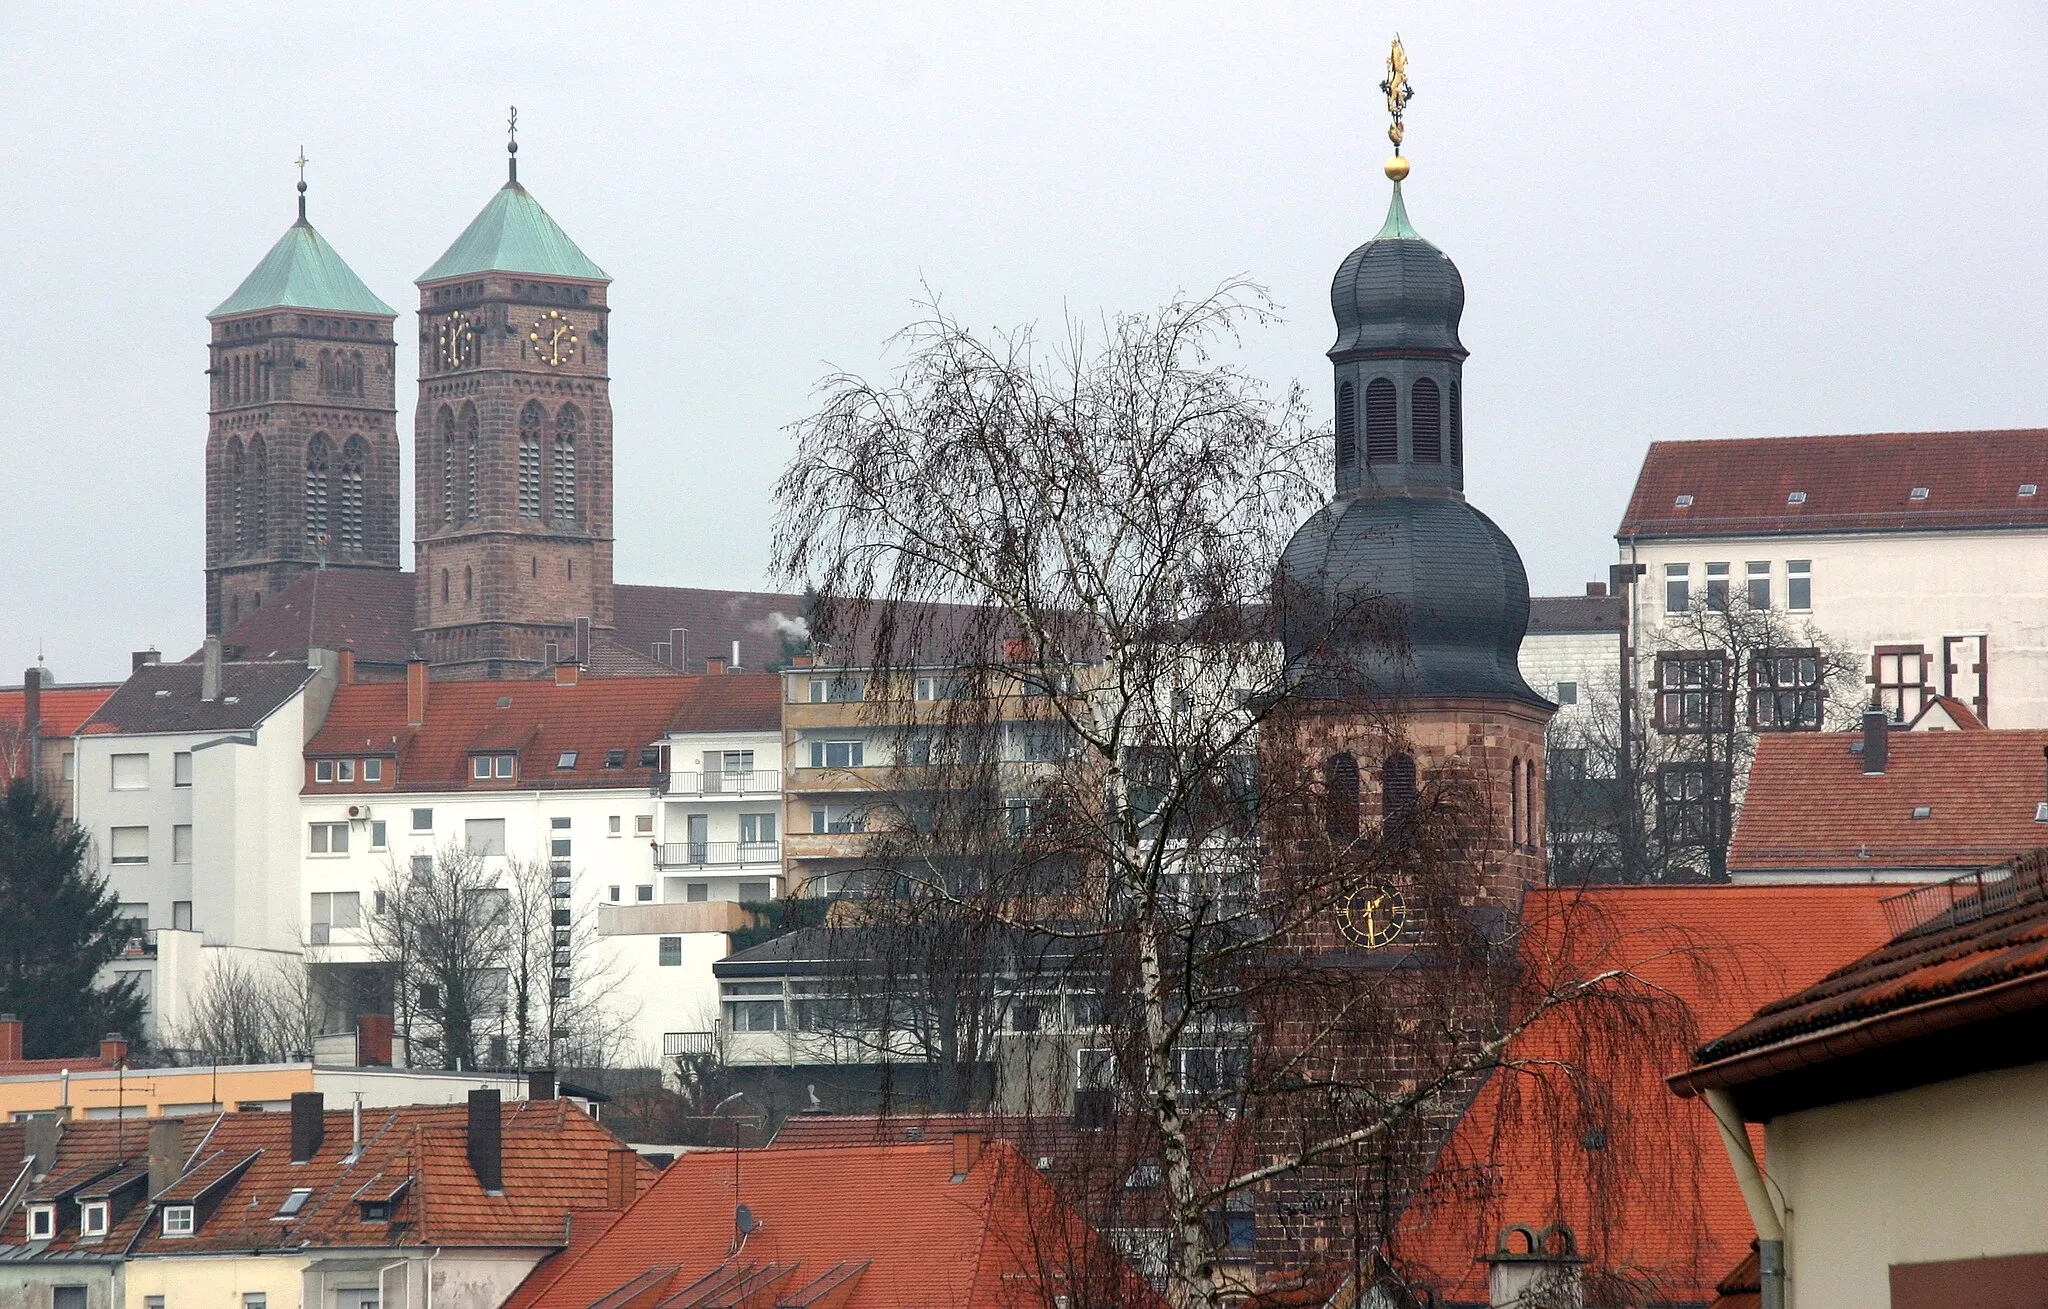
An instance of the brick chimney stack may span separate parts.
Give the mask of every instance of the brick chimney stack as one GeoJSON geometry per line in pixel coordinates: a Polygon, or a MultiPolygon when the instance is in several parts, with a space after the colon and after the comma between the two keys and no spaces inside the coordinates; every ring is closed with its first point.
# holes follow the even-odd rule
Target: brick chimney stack
{"type": "Polygon", "coordinates": [[[13,1013],[0,1014],[0,1063],[20,1062],[23,1058],[23,1036],[24,1026],[22,1020],[13,1013]]]}
{"type": "Polygon", "coordinates": [[[480,1186],[488,1193],[502,1193],[502,1129],[499,1092],[495,1089],[475,1089],[468,1092],[467,1156],[480,1186]]]}
{"type": "Polygon", "coordinates": [[[222,645],[219,635],[210,635],[205,638],[203,655],[201,700],[210,703],[221,699],[222,645]]]}
{"type": "Polygon", "coordinates": [[[428,665],[424,659],[415,658],[408,661],[406,671],[407,699],[407,721],[409,726],[418,727],[423,725],[428,695],[428,665]]]}

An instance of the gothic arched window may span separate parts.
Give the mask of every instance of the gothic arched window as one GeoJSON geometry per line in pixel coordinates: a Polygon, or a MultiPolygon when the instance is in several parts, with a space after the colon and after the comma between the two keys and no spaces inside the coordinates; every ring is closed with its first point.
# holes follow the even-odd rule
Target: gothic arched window
{"type": "Polygon", "coordinates": [[[1515,846],[1520,845],[1522,820],[1522,772],[1519,760],[1510,762],[1510,845],[1515,846]]]}
{"type": "Polygon", "coordinates": [[[462,414],[462,422],[464,453],[464,520],[471,522],[477,521],[479,514],[480,440],[478,415],[473,405],[466,405],[462,414]]]}
{"type": "Polygon", "coordinates": [[[542,476],[541,433],[545,417],[543,409],[537,402],[531,402],[523,409],[520,421],[518,467],[518,499],[519,515],[523,518],[539,518],[542,513],[542,476]]]}
{"type": "Polygon", "coordinates": [[[1414,461],[1418,463],[1442,463],[1442,420],[1440,392],[1435,380],[1425,377],[1415,380],[1411,390],[1412,448],[1414,461]]]}
{"type": "Polygon", "coordinates": [[[344,550],[360,553],[364,548],[364,494],[366,451],[360,437],[352,435],[345,444],[339,474],[339,543],[344,550]]]}
{"type": "Polygon", "coordinates": [[[576,450],[577,430],[580,424],[580,413],[573,404],[562,408],[557,418],[553,464],[553,518],[559,522],[574,522],[577,518],[577,479],[576,450]]]}
{"type": "Polygon", "coordinates": [[[1367,462],[1372,464],[1397,462],[1399,457],[1397,406],[1397,393],[1393,382],[1386,378],[1375,378],[1366,387],[1365,417],[1367,462]]]}
{"type": "Polygon", "coordinates": [[[444,604],[450,601],[450,571],[444,568],[441,573],[441,599],[444,604]]]}
{"type": "Polygon", "coordinates": [[[239,437],[233,437],[230,442],[228,462],[231,538],[232,553],[238,556],[246,552],[248,543],[246,531],[245,488],[246,471],[244,447],[239,437]]]}
{"type": "Polygon", "coordinates": [[[1340,753],[1329,757],[1324,768],[1326,833],[1333,840],[1349,841],[1357,837],[1359,829],[1359,804],[1360,776],[1356,757],[1349,753],[1340,753]]]}
{"type": "Polygon", "coordinates": [[[267,456],[265,444],[261,434],[257,433],[251,437],[248,449],[248,472],[244,501],[248,524],[247,539],[252,550],[261,551],[267,548],[267,513],[268,501],[267,456]]]}
{"type": "Polygon", "coordinates": [[[1355,463],[1357,452],[1357,428],[1356,395],[1354,384],[1346,380],[1339,388],[1337,400],[1335,429],[1336,439],[1336,462],[1340,468],[1355,463]]]}
{"type": "Polygon", "coordinates": [[[1383,826],[1390,832],[1404,830],[1415,818],[1419,797],[1417,766],[1413,756],[1405,752],[1391,755],[1383,762],[1381,770],[1383,826]]]}
{"type": "Polygon", "coordinates": [[[322,349],[319,353],[318,360],[319,378],[321,390],[332,395],[340,390],[338,377],[331,349],[322,349]]]}
{"type": "Polygon", "coordinates": [[[473,568],[465,565],[465,601],[473,600],[474,595],[473,576],[473,568]]]}
{"type": "Polygon", "coordinates": [[[1525,793],[1527,814],[1526,823],[1526,845],[1531,851],[1540,847],[1541,813],[1538,807],[1538,791],[1536,762],[1532,759],[1525,762],[1525,793]]]}
{"type": "Polygon", "coordinates": [[[1460,386],[1458,381],[1454,380],[1449,385],[1448,412],[1449,459],[1453,465],[1462,466],[1462,420],[1460,386]]]}
{"type": "Polygon", "coordinates": [[[330,483],[332,459],[331,445],[325,434],[316,434],[308,444],[306,461],[304,507],[305,543],[308,548],[324,556],[330,539],[330,483]]]}
{"type": "Polygon", "coordinates": [[[350,394],[360,397],[365,393],[365,371],[362,351],[355,351],[350,354],[348,377],[348,387],[350,394]]]}
{"type": "Polygon", "coordinates": [[[451,409],[445,406],[439,412],[437,424],[439,429],[442,458],[443,522],[453,522],[455,517],[457,477],[457,451],[454,416],[451,409]]]}

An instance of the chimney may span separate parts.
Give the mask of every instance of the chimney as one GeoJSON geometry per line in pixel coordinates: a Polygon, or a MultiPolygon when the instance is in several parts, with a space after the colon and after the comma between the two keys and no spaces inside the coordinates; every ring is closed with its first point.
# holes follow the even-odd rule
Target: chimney
{"type": "Polygon", "coordinates": [[[714,676],[723,675],[726,671],[726,660],[718,657],[707,658],[707,673],[714,676]]]}
{"type": "Polygon", "coordinates": [[[428,693],[428,667],[423,659],[414,658],[408,661],[406,677],[407,695],[407,721],[409,726],[418,727],[423,725],[428,693]]]}
{"type": "Polygon", "coordinates": [[[1601,582],[1587,582],[1586,587],[1586,596],[1592,598],[1606,598],[1608,594],[1608,584],[1601,582]]]}
{"type": "Polygon", "coordinates": [[[131,656],[131,672],[139,670],[146,666],[159,663],[161,658],[160,652],[153,647],[145,650],[133,652],[131,656]]]}
{"type": "Polygon", "coordinates": [[[393,1043],[393,1019],[390,1015],[362,1014],[357,1019],[357,1062],[360,1067],[388,1067],[392,1065],[393,1043]]]}
{"type": "Polygon", "coordinates": [[[291,1163],[307,1163],[316,1155],[322,1143],[324,1134],[324,1096],[318,1091],[293,1092],[290,1102],[291,1126],[291,1163]]]}
{"type": "Polygon", "coordinates": [[[578,665],[571,663],[557,664],[554,670],[554,681],[557,686],[566,687],[573,687],[579,684],[581,669],[578,665]]]}
{"type": "Polygon", "coordinates": [[[1874,703],[1864,711],[1862,722],[1863,736],[1862,762],[1864,776],[1884,775],[1887,765],[1888,716],[1879,704],[1874,703]]]}
{"type": "Polygon", "coordinates": [[[39,737],[40,721],[40,692],[44,671],[40,666],[32,666],[24,672],[23,734],[25,743],[31,751],[31,764],[33,764],[33,753],[39,737]]]}
{"type": "Polygon", "coordinates": [[[1501,1232],[1494,1252],[1479,1257],[1479,1261],[1489,1265],[1489,1304],[1497,1309],[1513,1309],[1525,1305],[1577,1305],[1582,1303],[1583,1265],[1589,1260],[1577,1253],[1575,1236],[1566,1224],[1556,1223],[1538,1230],[1526,1224],[1511,1224],[1501,1232]]]}
{"type": "Polygon", "coordinates": [[[731,653],[730,666],[732,671],[740,671],[742,664],[739,639],[735,638],[731,643],[731,653]]]}
{"type": "Polygon", "coordinates": [[[983,1143],[983,1134],[977,1130],[960,1130],[952,1132],[953,1156],[953,1181],[963,1181],[979,1158],[983,1143]]]}
{"type": "Polygon", "coordinates": [[[209,703],[219,700],[221,695],[221,677],[222,647],[219,635],[210,635],[205,638],[203,657],[201,700],[209,703]]]}
{"type": "Polygon", "coordinates": [[[805,668],[813,667],[815,661],[813,656],[808,654],[792,656],[791,663],[792,667],[805,668]]]}
{"type": "Polygon", "coordinates": [[[54,1169],[58,1144],[62,1134],[63,1119],[56,1114],[39,1114],[29,1119],[26,1126],[24,1149],[27,1158],[32,1160],[32,1176],[46,1176],[54,1169]]]}
{"type": "Polygon", "coordinates": [[[129,1049],[129,1042],[121,1033],[107,1033],[100,1042],[99,1058],[102,1065],[108,1067],[125,1065],[129,1049]]]}
{"type": "Polygon", "coordinates": [[[148,1198],[154,1198],[171,1185],[182,1173],[184,1159],[183,1136],[183,1120],[175,1118],[159,1118],[150,1123],[147,1158],[148,1174],[148,1198]]]}
{"type": "Polygon", "coordinates": [[[574,639],[575,663],[580,666],[586,666],[590,660],[591,648],[591,619],[587,617],[579,617],[574,620],[574,639]]]}
{"type": "Polygon", "coordinates": [[[622,1210],[630,1206],[637,1192],[637,1155],[630,1149],[618,1149],[608,1152],[607,1167],[607,1209],[622,1210]]]}
{"type": "Polygon", "coordinates": [[[556,1098],[556,1083],[554,1069],[541,1068],[528,1071],[528,1100],[533,1101],[550,1101],[556,1098]]]}
{"type": "Polygon", "coordinates": [[[337,681],[343,685],[350,685],[354,683],[355,663],[355,656],[353,650],[344,648],[338,652],[338,668],[337,681]]]}
{"type": "Polygon", "coordinates": [[[685,668],[688,636],[688,630],[684,628],[671,628],[669,632],[669,641],[672,667],[681,670],[685,668]]]}
{"type": "Polygon", "coordinates": [[[23,1058],[23,1021],[13,1013],[0,1014],[0,1063],[20,1062],[23,1058]]]}
{"type": "Polygon", "coordinates": [[[467,1156],[480,1186],[488,1193],[502,1193],[502,1148],[499,1092],[495,1089],[473,1089],[468,1093],[467,1156]]]}

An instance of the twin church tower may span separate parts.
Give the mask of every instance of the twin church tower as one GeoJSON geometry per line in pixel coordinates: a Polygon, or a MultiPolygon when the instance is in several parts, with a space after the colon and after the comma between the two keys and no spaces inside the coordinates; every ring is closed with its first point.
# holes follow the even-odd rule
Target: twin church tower
{"type": "MultiPolygon", "coordinates": [[[[418,398],[414,421],[415,652],[453,675],[519,675],[542,667],[550,645],[567,652],[579,617],[601,632],[613,626],[613,446],[609,395],[607,278],[518,181],[515,142],[503,186],[440,258],[418,278],[418,398]]],[[[400,448],[396,420],[396,312],[370,290],[308,221],[303,179],[297,220],[232,295],[209,314],[211,403],[206,459],[206,622],[209,635],[230,631],[301,577],[315,570],[400,570],[400,448]]]]}

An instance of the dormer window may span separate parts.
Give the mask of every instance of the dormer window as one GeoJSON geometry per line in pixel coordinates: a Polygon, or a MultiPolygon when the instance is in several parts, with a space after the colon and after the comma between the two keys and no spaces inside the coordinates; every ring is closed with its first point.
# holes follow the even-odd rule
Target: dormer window
{"type": "Polygon", "coordinates": [[[1909,499],[1913,501],[1926,501],[1929,497],[1929,488],[1925,487],[1913,487],[1910,492],[1909,499]]]}
{"type": "Polygon", "coordinates": [[[80,1231],[82,1236],[91,1237],[105,1236],[109,1227],[109,1203],[103,1200],[82,1202],[80,1209],[80,1231]]]}
{"type": "Polygon", "coordinates": [[[315,782],[321,784],[331,784],[335,778],[335,766],[333,760],[320,760],[315,762],[315,782]]]}
{"type": "Polygon", "coordinates": [[[301,1187],[292,1189],[284,1199],[273,1218],[280,1220],[286,1220],[296,1217],[304,1207],[312,1195],[312,1188],[301,1187]]]}
{"type": "Polygon", "coordinates": [[[516,775],[516,754],[477,755],[472,757],[472,780],[512,780],[516,775]]]}
{"type": "Polygon", "coordinates": [[[27,1232],[29,1240],[53,1240],[56,1234],[56,1212],[54,1204],[37,1204],[29,1206],[27,1213],[27,1232]]]}
{"type": "Polygon", "coordinates": [[[166,1237],[189,1237],[193,1235],[195,1227],[195,1207],[191,1205],[168,1205],[163,1211],[161,1226],[162,1235],[166,1237]]]}
{"type": "Polygon", "coordinates": [[[361,1204],[361,1221],[373,1223],[387,1223],[391,1221],[393,1205],[387,1199],[376,1201],[366,1201],[361,1204]]]}

